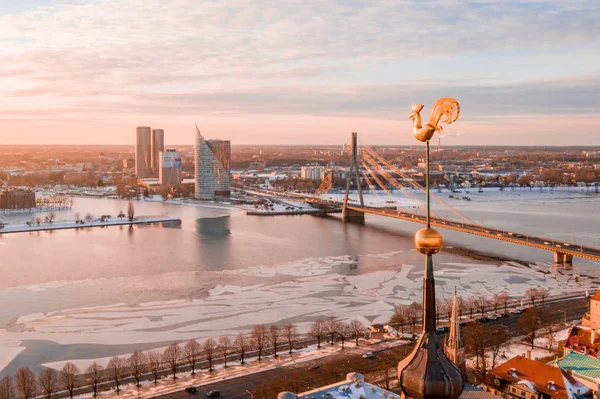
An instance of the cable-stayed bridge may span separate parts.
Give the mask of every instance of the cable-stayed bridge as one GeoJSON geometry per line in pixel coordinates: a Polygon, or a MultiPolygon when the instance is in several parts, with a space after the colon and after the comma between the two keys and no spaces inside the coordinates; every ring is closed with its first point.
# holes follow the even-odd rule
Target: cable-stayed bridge
{"type": "MultiPolygon", "coordinates": [[[[362,182],[366,182],[369,189],[376,195],[382,191],[389,195],[389,187],[402,191],[405,197],[420,203],[413,190],[425,191],[425,188],[368,146],[358,147],[357,134],[353,132],[350,150],[350,166],[346,175],[346,190],[342,201],[322,198],[332,189],[333,176],[327,174],[313,195],[265,190],[257,190],[262,194],[288,198],[309,203],[314,207],[322,209],[324,213],[341,212],[343,221],[363,223],[367,214],[393,218],[417,223],[426,224],[426,216],[401,210],[388,206],[365,206],[362,190],[362,182]],[[349,198],[352,190],[357,190],[358,199],[349,198]]],[[[573,256],[600,262],[600,249],[563,241],[489,227],[474,222],[455,208],[443,201],[432,192],[431,198],[447,211],[456,216],[458,220],[451,220],[432,213],[431,225],[437,227],[549,251],[554,252],[554,260],[556,264],[571,265],[573,256]]]]}

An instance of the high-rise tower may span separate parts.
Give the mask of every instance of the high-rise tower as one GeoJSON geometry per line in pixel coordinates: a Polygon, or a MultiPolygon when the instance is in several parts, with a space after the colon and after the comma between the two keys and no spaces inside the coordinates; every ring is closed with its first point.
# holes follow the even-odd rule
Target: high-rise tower
{"type": "Polygon", "coordinates": [[[222,140],[205,140],[196,126],[196,140],[194,152],[195,162],[195,197],[199,199],[213,199],[217,197],[226,197],[230,195],[231,189],[230,169],[231,151],[231,146],[230,141],[222,140]]]}
{"type": "Polygon", "coordinates": [[[450,329],[449,333],[446,337],[444,351],[449,360],[453,362],[460,370],[464,378],[466,375],[466,366],[465,351],[460,329],[459,306],[459,299],[457,296],[456,289],[455,287],[450,324],[450,329]]]}
{"type": "Polygon", "coordinates": [[[140,178],[146,178],[151,175],[152,167],[152,159],[151,128],[146,126],[140,126],[136,128],[135,166],[135,173],[140,178]]]}
{"type": "Polygon", "coordinates": [[[159,170],[160,152],[164,151],[164,129],[152,129],[151,142],[151,162],[152,176],[157,177],[159,174],[159,170]]]}

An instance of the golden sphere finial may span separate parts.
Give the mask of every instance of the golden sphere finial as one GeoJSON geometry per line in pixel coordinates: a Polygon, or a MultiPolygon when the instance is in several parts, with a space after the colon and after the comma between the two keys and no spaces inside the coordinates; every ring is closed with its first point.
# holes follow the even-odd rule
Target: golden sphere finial
{"type": "Polygon", "coordinates": [[[441,234],[437,230],[430,228],[424,228],[419,230],[415,233],[414,240],[416,249],[421,253],[427,255],[432,255],[438,253],[441,249],[443,245],[443,239],[441,234]]]}

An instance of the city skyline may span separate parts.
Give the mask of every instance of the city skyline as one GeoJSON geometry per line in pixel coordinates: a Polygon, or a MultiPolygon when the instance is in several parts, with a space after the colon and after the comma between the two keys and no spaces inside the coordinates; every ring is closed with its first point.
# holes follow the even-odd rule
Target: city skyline
{"type": "Polygon", "coordinates": [[[441,141],[448,145],[536,145],[594,145],[598,134],[600,74],[597,67],[600,55],[596,47],[598,6],[590,1],[564,3],[551,1],[516,3],[495,1],[422,4],[408,1],[383,4],[352,4],[292,3],[260,7],[252,2],[219,3],[111,1],[77,1],[46,5],[36,0],[0,4],[0,25],[4,35],[0,81],[5,89],[0,94],[0,144],[131,144],[130,129],[139,125],[160,126],[170,133],[170,143],[193,144],[193,126],[196,122],[210,137],[223,137],[239,144],[342,144],[351,130],[359,131],[365,142],[392,145],[411,145],[410,122],[404,109],[415,99],[426,104],[441,96],[455,96],[463,106],[462,124],[441,141]]]}

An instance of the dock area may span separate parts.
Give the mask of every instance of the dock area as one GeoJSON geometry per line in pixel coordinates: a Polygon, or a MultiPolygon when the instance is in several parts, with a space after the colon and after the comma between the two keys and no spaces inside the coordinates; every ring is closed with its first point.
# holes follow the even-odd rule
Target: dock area
{"type": "Polygon", "coordinates": [[[81,220],[78,222],[75,220],[59,221],[55,221],[51,223],[45,222],[33,225],[21,224],[6,224],[0,227],[0,234],[46,231],[70,229],[80,229],[98,227],[129,225],[152,224],[170,222],[176,222],[181,223],[180,219],[167,216],[143,216],[136,217],[131,220],[125,217],[124,218],[114,217],[110,218],[89,220],[81,220]]]}
{"type": "Polygon", "coordinates": [[[246,215],[257,216],[273,216],[296,215],[323,215],[335,213],[341,213],[341,208],[336,209],[305,209],[283,210],[274,211],[264,210],[244,210],[246,215]]]}

